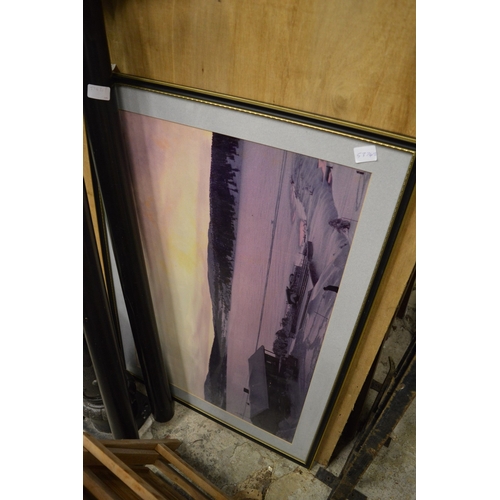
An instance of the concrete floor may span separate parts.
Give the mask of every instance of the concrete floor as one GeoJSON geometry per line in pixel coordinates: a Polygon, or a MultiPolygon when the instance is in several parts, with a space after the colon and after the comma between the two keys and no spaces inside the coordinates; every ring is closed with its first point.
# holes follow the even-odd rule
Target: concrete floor
{"type": "MultiPolygon", "coordinates": [[[[227,494],[236,499],[288,500],[327,499],[331,489],[315,477],[319,467],[317,463],[309,470],[250,440],[179,403],[175,403],[175,414],[172,420],[163,424],[148,420],[140,430],[141,438],[158,438],[171,437],[181,440],[182,444],[177,451],[183,459],[227,494]]],[[[383,447],[358,484],[357,489],[371,500],[411,500],[416,498],[416,404],[414,400],[395,429],[389,447],[383,447]]],[[[397,364],[408,343],[410,325],[415,313],[415,290],[409,302],[406,319],[394,321],[382,350],[380,361],[374,378],[381,383],[387,371],[389,355],[397,364]]],[[[326,469],[338,476],[352,447],[351,443],[346,445],[326,469]]],[[[371,390],[365,407],[369,408],[376,393],[371,390]]]]}
{"type": "MultiPolygon", "coordinates": [[[[250,498],[270,500],[284,500],[327,499],[331,489],[314,477],[320,465],[316,464],[309,470],[257,444],[177,403],[176,413],[172,421],[167,424],[153,423],[143,437],[155,438],[174,437],[181,440],[182,444],[177,451],[184,460],[229,495],[238,498],[250,498]],[[237,497],[239,492],[247,494],[237,497]]],[[[360,481],[357,488],[371,500],[410,500],[416,498],[415,468],[415,406],[414,402],[395,430],[389,448],[383,447],[378,455],[360,481]]],[[[350,450],[351,446],[347,446],[326,469],[335,474],[339,474],[350,450]]]]}

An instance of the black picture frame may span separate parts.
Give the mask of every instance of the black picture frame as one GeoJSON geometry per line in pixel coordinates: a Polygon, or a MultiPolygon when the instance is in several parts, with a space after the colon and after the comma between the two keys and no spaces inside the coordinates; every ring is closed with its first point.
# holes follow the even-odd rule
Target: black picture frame
{"type": "Polygon", "coordinates": [[[406,138],[291,110],[215,94],[143,80],[116,73],[113,88],[118,105],[123,138],[131,170],[128,177],[140,226],[139,246],[143,249],[162,353],[174,398],[301,464],[310,465],[374,297],[415,182],[415,143],[406,138]],[[255,348],[245,343],[253,335],[255,348]]]}

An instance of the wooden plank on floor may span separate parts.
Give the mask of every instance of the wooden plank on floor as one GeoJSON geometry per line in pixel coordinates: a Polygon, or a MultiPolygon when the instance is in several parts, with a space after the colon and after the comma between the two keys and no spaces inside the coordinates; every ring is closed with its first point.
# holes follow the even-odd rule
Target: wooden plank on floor
{"type": "MultiPolygon", "coordinates": [[[[92,453],[106,467],[122,481],[135,493],[143,500],[162,500],[165,498],[157,492],[152,486],[140,477],[129,467],[122,461],[115,457],[103,444],[84,431],[83,436],[84,447],[92,453]]],[[[163,450],[168,450],[172,453],[165,445],[157,445],[163,450]]]]}
{"type": "Polygon", "coordinates": [[[164,462],[159,460],[154,463],[158,470],[162,473],[170,480],[175,484],[179,486],[182,490],[189,494],[194,500],[206,500],[208,497],[202,492],[198,489],[186,479],[178,472],[164,462]]]}
{"type": "Polygon", "coordinates": [[[150,450],[154,450],[158,444],[163,444],[172,450],[176,450],[182,443],[180,440],[176,439],[168,438],[162,439],[121,439],[117,440],[111,439],[103,439],[98,441],[108,448],[111,447],[116,448],[139,449],[150,450]]]}
{"type": "MultiPolygon", "coordinates": [[[[86,469],[91,471],[111,490],[115,493],[120,500],[142,500],[140,496],[136,494],[122,481],[118,477],[105,467],[101,465],[96,467],[87,467],[86,469]]],[[[135,473],[139,474],[138,466],[131,467],[135,473]]]]}
{"type": "MultiPolygon", "coordinates": [[[[159,455],[154,449],[145,450],[139,449],[112,448],[108,447],[107,449],[127,465],[140,465],[153,464],[158,459],[159,455]]],[[[94,456],[89,451],[84,449],[83,452],[83,466],[95,466],[102,465],[99,459],[94,456]]]]}
{"type": "Polygon", "coordinates": [[[147,472],[145,471],[143,476],[141,476],[151,484],[168,499],[177,500],[186,500],[186,495],[178,492],[173,486],[163,479],[159,477],[152,471],[148,467],[147,472]]]}
{"type": "Polygon", "coordinates": [[[96,497],[90,493],[87,489],[83,488],[83,494],[82,499],[85,500],[96,500],[96,497]]]}
{"type": "Polygon", "coordinates": [[[122,500],[99,476],[92,471],[87,469],[84,466],[83,471],[83,486],[95,499],[100,500],[122,500]]]}
{"type": "Polygon", "coordinates": [[[167,461],[175,467],[190,480],[200,488],[211,496],[216,500],[228,500],[228,497],[218,488],[205,478],[201,476],[188,464],[176,454],[165,446],[160,444],[156,448],[159,454],[167,461]]]}

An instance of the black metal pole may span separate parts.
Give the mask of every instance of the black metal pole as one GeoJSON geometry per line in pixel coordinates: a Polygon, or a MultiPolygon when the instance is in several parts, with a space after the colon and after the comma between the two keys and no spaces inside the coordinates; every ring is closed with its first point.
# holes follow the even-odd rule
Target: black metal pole
{"type": "Polygon", "coordinates": [[[85,337],[109,424],[113,436],[117,439],[134,439],[139,437],[129,397],[125,375],[125,369],[121,361],[104,282],[101,269],[85,186],[84,184],[83,252],[83,319],[85,337]]]}
{"type": "Polygon", "coordinates": [[[95,202],[94,204],[97,223],[96,237],[99,236],[100,242],[100,248],[102,259],[102,266],[104,279],[107,286],[106,290],[108,295],[111,312],[115,328],[117,342],[119,347],[123,365],[126,366],[125,356],[124,352],[123,341],[121,334],[120,325],[116,302],[115,288],[110,258],[108,233],[103,204],[96,172],[92,155],[89,153],[89,159],[92,189],[93,189],[95,202]]]}
{"type": "Polygon", "coordinates": [[[153,416],[159,422],[169,421],[174,414],[172,397],[165,367],[163,361],[141,242],[139,227],[126,151],[122,138],[116,98],[111,88],[111,66],[102,9],[101,0],[84,0],[83,10],[84,58],[84,110],[90,147],[108,220],[115,257],[135,343],[153,416]]]}

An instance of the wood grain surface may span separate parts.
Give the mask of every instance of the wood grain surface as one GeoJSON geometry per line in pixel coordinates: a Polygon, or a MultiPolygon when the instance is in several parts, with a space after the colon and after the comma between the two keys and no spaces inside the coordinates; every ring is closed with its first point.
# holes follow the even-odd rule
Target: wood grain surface
{"type": "Polygon", "coordinates": [[[415,0],[254,0],[250,2],[234,0],[102,0],[112,63],[123,73],[281,106],[415,138],[415,0]]]}

